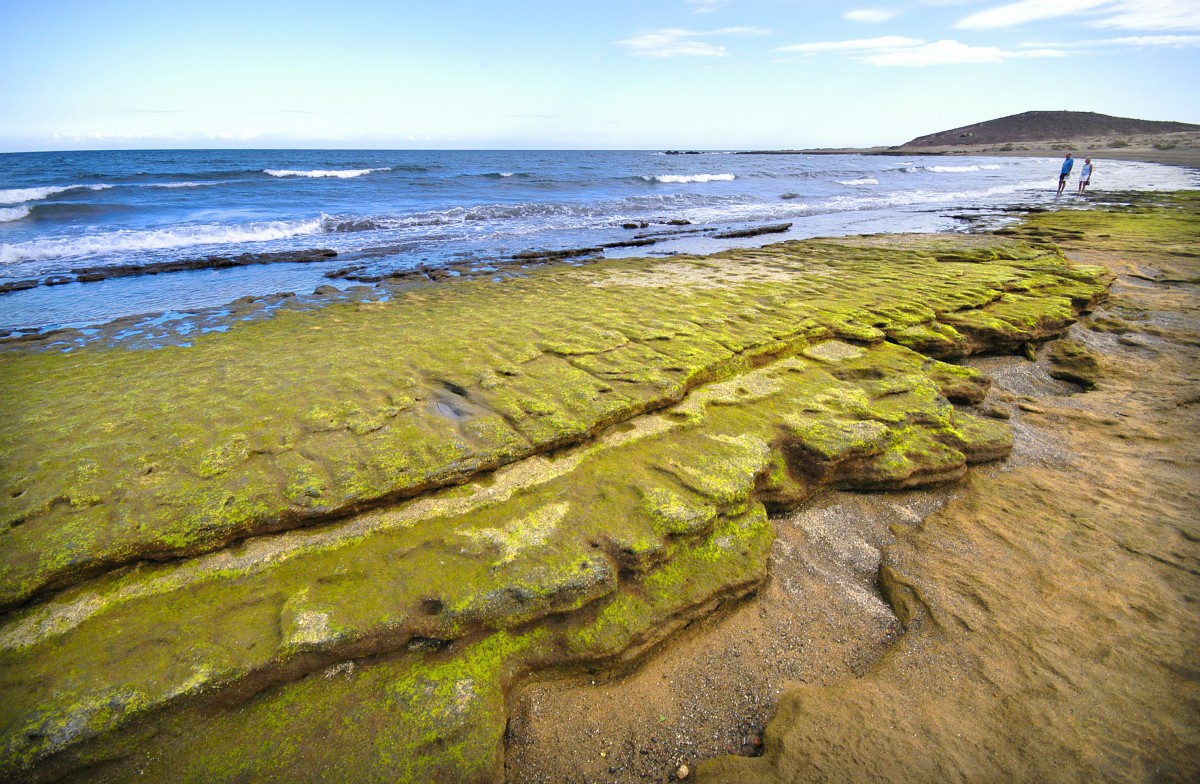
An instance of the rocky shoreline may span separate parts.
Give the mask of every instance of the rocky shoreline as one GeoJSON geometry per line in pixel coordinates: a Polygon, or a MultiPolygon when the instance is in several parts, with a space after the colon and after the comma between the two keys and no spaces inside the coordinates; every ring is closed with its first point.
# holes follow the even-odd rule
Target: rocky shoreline
{"type": "MultiPolygon", "coordinates": [[[[534,779],[517,752],[537,735],[513,690],[551,675],[606,680],[641,661],[676,632],[765,589],[781,520],[828,488],[905,490],[960,481],[971,463],[995,462],[1013,449],[1012,401],[996,400],[987,376],[959,362],[982,353],[1034,353],[1103,300],[1110,277],[1098,266],[1068,262],[1046,240],[1074,236],[1049,213],[1004,236],[880,236],[801,241],[699,257],[605,260],[579,267],[531,268],[521,276],[417,286],[386,302],[350,301],[314,310],[291,310],[154,352],[87,347],[69,354],[13,350],[0,355],[5,400],[0,446],[6,456],[0,596],[8,610],[0,623],[0,773],[29,780],[224,779],[482,781],[534,779]]],[[[911,575],[885,559],[876,608],[893,613],[884,642],[920,622],[911,575]]],[[[1083,347],[1054,354],[1055,367],[1078,380],[1095,376],[1098,360],[1083,347]]],[[[634,768],[600,764],[593,780],[630,780],[634,768]]],[[[648,754],[637,775],[662,774],[667,758],[648,754]]],[[[569,760],[578,749],[566,742],[556,759],[569,760]]],[[[765,760],[781,752],[768,732],[765,760]]]]}

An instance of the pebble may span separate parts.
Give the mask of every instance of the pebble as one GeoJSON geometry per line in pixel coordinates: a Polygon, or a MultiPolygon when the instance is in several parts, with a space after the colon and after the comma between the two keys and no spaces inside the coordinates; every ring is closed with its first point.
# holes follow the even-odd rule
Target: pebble
{"type": "Polygon", "coordinates": [[[690,772],[687,765],[681,765],[676,772],[676,779],[681,780],[687,778],[690,772]]]}

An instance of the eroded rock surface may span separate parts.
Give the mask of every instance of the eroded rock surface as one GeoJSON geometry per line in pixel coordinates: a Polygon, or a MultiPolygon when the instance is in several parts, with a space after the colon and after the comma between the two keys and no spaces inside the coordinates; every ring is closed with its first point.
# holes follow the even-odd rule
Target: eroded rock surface
{"type": "Polygon", "coordinates": [[[954,407],[983,399],[989,381],[981,373],[937,360],[1015,348],[1059,334],[1102,296],[1107,281],[1100,269],[1070,265],[1053,249],[1019,240],[963,237],[868,238],[791,243],[700,258],[608,261],[496,281],[463,281],[409,293],[387,303],[355,303],[281,315],[197,339],[191,348],[0,353],[0,452],[4,458],[0,596],[9,610],[0,627],[0,772],[46,780],[74,771],[93,780],[158,779],[493,780],[500,771],[507,688],[526,673],[573,666],[620,666],[688,622],[761,583],[773,534],[767,513],[790,509],[823,487],[906,488],[956,480],[969,463],[1002,458],[1013,444],[1007,425],[954,407]]]}
{"type": "Polygon", "coordinates": [[[1067,782],[1090,781],[1195,781],[1200,773],[1200,695],[1195,664],[1196,641],[1200,639],[1200,529],[1195,512],[1200,423],[1196,386],[1200,381],[1200,264],[1200,193],[1133,196],[1108,209],[1034,215],[1008,235],[1065,238],[1068,256],[1108,267],[1118,275],[1109,302],[1038,356],[1038,364],[1087,388],[1076,394],[1047,394],[1036,385],[1010,385],[999,404],[1017,410],[1029,449],[1042,455],[991,477],[971,476],[963,493],[920,525],[895,527],[897,542],[884,548],[881,586],[908,630],[891,650],[866,672],[824,683],[797,683],[785,692],[764,737],[761,758],[723,757],[698,765],[698,782],[806,782],[950,780],[1067,782]]]}

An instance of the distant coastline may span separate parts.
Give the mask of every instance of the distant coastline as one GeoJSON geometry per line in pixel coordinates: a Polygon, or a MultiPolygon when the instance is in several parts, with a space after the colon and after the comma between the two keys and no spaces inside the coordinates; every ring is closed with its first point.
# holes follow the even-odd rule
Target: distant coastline
{"type": "Polygon", "coordinates": [[[1030,111],[1024,113],[921,136],[899,145],[862,148],[832,148],[750,151],[745,154],[800,154],[817,155],[840,154],[921,156],[962,155],[1020,157],[1060,157],[1069,151],[1079,157],[1146,162],[1200,168],[1200,126],[1184,123],[1141,120],[1104,115],[1091,112],[1052,111],[1030,111]]]}
{"type": "Polygon", "coordinates": [[[913,147],[906,146],[854,148],[820,148],[785,150],[755,150],[737,152],[742,155],[837,155],[854,154],[880,156],[886,155],[903,156],[975,156],[998,157],[1062,157],[1068,150],[1076,157],[1155,163],[1200,169],[1200,135],[1185,134],[1191,143],[1177,144],[1173,147],[1165,147],[1171,142],[1157,141],[1164,148],[1130,142],[1129,146],[1110,147],[1111,141],[1093,141],[1013,144],[1010,149],[1007,144],[979,146],[913,147]]]}

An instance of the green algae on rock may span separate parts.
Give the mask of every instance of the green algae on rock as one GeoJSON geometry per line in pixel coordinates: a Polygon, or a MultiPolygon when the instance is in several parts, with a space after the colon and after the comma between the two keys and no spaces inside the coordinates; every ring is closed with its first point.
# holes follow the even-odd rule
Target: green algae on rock
{"type": "Polygon", "coordinates": [[[550,616],[595,617],[565,639],[566,661],[618,659],[660,638],[673,619],[718,596],[743,593],[763,578],[770,535],[758,488],[778,507],[797,503],[826,483],[896,488],[958,478],[969,460],[994,459],[1012,447],[1008,430],[955,410],[922,371],[930,360],[890,343],[862,349],[834,341],[818,345],[808,357],[791,357],[695,391],[686,401],[660,414],[647,414],[595,442],[498,473],[492,483],[474,483],[347,520],[339,526],[249,541],[240,553],[224,551],[178,563],[148,566],[15,613],[0,639],[0,714],[19,731],[5,738],[7,754],[38,756],[216,687],[249,693],[338,661],[401,648],[418,639],[455,640],[493,630],[517,629],[550,616]],[[870,444],[828,439],[826,427],[871,430],[870,444]],[[800,428],[797,417],[833,424],[800,428]],[[773,462],[783,465],[782,476],[765,478],[773,462]],[[883,367],[893,371],[888,381],[873,378],[883,367]]]}
{"type": "Polygon", "coordinates": [[[0,352],[0,449],[5,465],[0,521],[6,532],[0,564],[0,608],[138,559],[195,555],[252,535],[309,525],[451,484],[550,448],[581,441],[608,425],[680,400],[694,386],[796,351],[828,336],[869,343],[887,339],[943,359],[1012,348],[1056,334],[1104,291],[1102,273],[1070,266],[1049,248],[1019,241],[963,238],[955,243],[939,237],[892,246],[879,237],[787,243],[756,250],[664,261],[614,260],[579,268],[556,268],[496,282],[475,280],[399,294],[392,302],[336,304],[310,313],[293,311],[197,338],[190,347],[143,351],[98,348],[69,352],[0,352]]]}
{"type": "Polygon", "coordinates": [[[0,354],[0,391],[12,402],[0,428],[6,482],[0,594],[10,607],[39,594],[43,601],[10,611],[0,626],[0,772],[45,775],[87,767],[98,780],[149,754],[161,779],[200,780],[229,776],[303,778],[323,749],[296,743],[337,719],[377,709],[394,722],[385,732],[373,718],[340,765],[364,781],[379,764],[415,780],[488,780],[494,777],[507,683],[528,671],[625,663],[692,618],[751,590],[763,579],[772,532],[765,513],[795,506],[823,486],[896,489],[957,479],[968,463],[998,459],[1012,447],[1008,429],[951,405],[983,399],[987,378],[912,350],[947,358],[1039,341],[1062,331],[1104,292],[1103,273],[1071,266],[1051,249],[1015,240],[869,237],[792,243],[695,259],[619,260],[491,282],[469,281],[403,293],[390,302],[289,313],[200,338],[191,348],[0,354]],[[189,730],[159,736],[151,729],[160,719],[189,730]],[[239,738],[236,752],[212,756],[231,738],[239,738]]]}

